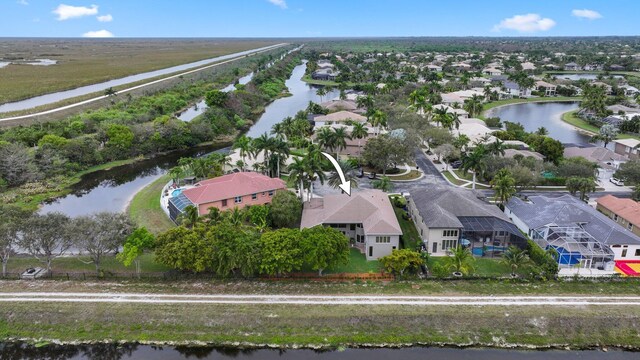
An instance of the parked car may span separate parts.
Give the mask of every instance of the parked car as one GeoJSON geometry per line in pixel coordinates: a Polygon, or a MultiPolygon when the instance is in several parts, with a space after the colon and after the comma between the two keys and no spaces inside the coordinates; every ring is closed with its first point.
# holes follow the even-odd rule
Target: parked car
{"type": "Polygon", "coordinates": [[[460,168],[462,166],[462,162],[461,160],[457,160],[455,161],[450,164],[451,168],[456,169],[460,168]]]}
{"type": "Polygon", "coordinates": [[[618,186],[624,186],[624,182],[622,180],[615,178],[611,177],[613,178],[610,178],[610,182],[618,186]]]}

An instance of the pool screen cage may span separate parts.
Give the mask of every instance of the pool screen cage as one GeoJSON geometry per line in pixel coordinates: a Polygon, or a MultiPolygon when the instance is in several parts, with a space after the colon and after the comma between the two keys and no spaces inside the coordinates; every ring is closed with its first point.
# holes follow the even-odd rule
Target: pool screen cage
{"type": "Polygon", "coordinates": [[[558,263],[560,267],[577,267],[591,269],[604,269],[606,263],[613,261],[614,255],[610,248],[597,240],[582,228],[578,226],[568,227],[546,226],[534,230],[532,238],[540,247],[546,250],[550,249],[554,249],[556,253],[558,263]]]}

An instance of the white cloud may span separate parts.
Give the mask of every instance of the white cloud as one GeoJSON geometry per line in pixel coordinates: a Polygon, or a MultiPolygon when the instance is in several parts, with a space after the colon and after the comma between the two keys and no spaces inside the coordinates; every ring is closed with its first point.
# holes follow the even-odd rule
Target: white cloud
{"type": "Polygon", "coordinates": [[[91,38],[107,38],[114,37],[114,34],[109,31],[105,30],[100,30],[96,31],[90,31],[83,34],[82,37],[91,38]]]}
{"type": "Polygon", "coordinates": [[[52,12],[57,15],[57,20],[61,21],[85,16],[98,15],[98,5],[91,5],[90,7],[78,6],[73,6],[61,4],[52,12]]]}
{"type": "Polygon", "coordinates": [[[100,22],[110,22],[114,19],[113,18],[111,14],[109,14],[105,15],[97,16],[97,20],[100,22]]]}
{"type": "Polygon", "coordinates": [[[602,18],[602,15],[598,12],[593,10],[585,9],[575,9],[573,10],[572,11],[572,15],[576,17],[590,19],[588,20],[593,20],[597,19],[602,18]]]}
{"type": "Polygon", "coordinates": [[[26,0],[18,0],[17,3],[21,5],[29,5],[28,1],[26,0]]]}
{"type": "Polygon", "coordinates": [[[286,1],[284,0],[268,0],[271,4],[275,5],[283,9],[286,9],[287,7],[286,1]]]}
{"type": "Polygon", "coordinates": [[[545,31],[550,29],[556,25],[555,21],[549,18],[543,18],[538,14],[529,13],[531,14],[520,15],[516,15],[510,18],[507,18],[503,20],[498,24],[494,26],[493,31],[501,31],[502,29],[513,30],[520,32],[528,32],[545,31]]]}

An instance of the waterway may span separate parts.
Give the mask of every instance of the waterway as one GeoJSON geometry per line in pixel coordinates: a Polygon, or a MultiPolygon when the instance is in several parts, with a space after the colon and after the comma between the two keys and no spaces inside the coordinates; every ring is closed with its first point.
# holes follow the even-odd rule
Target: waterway
{"type": "MultiPolygon", "coordinates": [[[[40,211],[44,213],[58,211],[73,217],[104,211],[116,212],[125,210],[129,202],[137,192],[168,172],[172,167],[176,166],[180,157],[200,156],[220,148],[205,147],[166,155],[128,165],[93,173],[83,176],[80,182],[73,187],[70,194],[43,205],[40,211]]],[[[290,78],[285,82],[292,96],[278,99],[266,107],[265,111],[256,123],[249,130],[248,135],[254,137],[270,131],[271,127],[286,117],[293,116],[300,110],[305,109],[310,101],[318,102],[338,97],[339,92],[335,90],[321,98],[316,93],[317,88],[308,85],[301,80],[306,68],[306,62],[295,67],[290,78]]]]}
{"type": "Polygon", "coordinates": [[[84,86],[69,90],[48,94],[14,102],[7,103],[0,105],[0,113],[25,110],[44,105],[55,103],[64,100],[97,92],[103,91],[109,88],[132,83],[143,80],[145,80],[164,75],[192,69],[213,63],[222,61],[272,48],[277,45],[265,47],[235,53],[216,57],[186,64],[171,67],[129,76],[96,84],[84,86]]]}
{"type": "MultiPolygon", "coordinates": [[[[572,73],[570,74],[550,74],[553,76],[558,79],[570,80],[575,81],[583,79],[588,80],[595,80],[597,79],[599,75],[598,74],[588,73],[572,73]]],[[[623,76],[619,75],[606,75],[602,74],[603,78],[606,79],[610,77],[611,76],[614,78],[623,78],[623,76]]]]}
{"type": "Polygon", "coordinates": [[[584,144],[588,144],[590,137],[589,135],[576,129],[576,128],[562,120],[562,114],[569,111],[576,110],[579,106],[579,102],[542,102],[538,103],[525,103],[508,105],[491,109],[486,112],[485,117],[500,117],[502,121],[506,121],[519,123],[523,125],[526,131],[533,132],[541,127],[545,127],[549,131],[549,136],[563,143],[584,144]]]}
{"type": "MultiPolygon", "coordinates": [[[[207,107],[204,98],[198,102],[181,113],[177,118],[183,121],[188,122],[192,120],[196,117],[202,114],[206,111],[207,107]]],[[[251,73],[240,78],[239,78],[237,83],[233,83],[228,85],[219,91],[225,92],[229,92],[235,90],[237,84],[244,85],[248,83],[252,80],[254,74],[252,71],[251,73]]]]}
{"type": "Polygon", "coordinates": [[[253,359],[270,360],[274,359],[285,360],[353,360],[357,359],[380,360],[392,359],[415,360],[544,360],[629,360],[638,358],[638,353],[618,351],[610,351],[604,352],[599,350],[579,351],[527,351],[474,348],[459,349],[453,348],[432,348],[418,347],[395,349],[346,349],[338,351],[292,350],[257,349],[253,350],[224,349],[205,347],[185,347],[153,346],[130,344],[119,345],[103,344],[66,346],[62,345],[50,345],[39,347],[17,343],[0,344],[0,358],[13,359],[112,359],[153,359],[157,360],[174,359],[199,359],[204,360],[213,359],[220,360],[231,359],[240,360],[253,359]]]}

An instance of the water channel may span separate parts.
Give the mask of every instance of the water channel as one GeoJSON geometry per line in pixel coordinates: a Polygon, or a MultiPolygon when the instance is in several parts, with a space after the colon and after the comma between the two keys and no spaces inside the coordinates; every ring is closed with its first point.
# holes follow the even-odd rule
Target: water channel
{"type": "MultiPolygon", "coordinates": [[[[66,196],[49,203],[43,205],[40,211],[44,213],[58,211],[71,216],[79,216],[104,211],[123,211],[136,193],[163,175],[167,173],[169,169],[177,165],[177,161],[182,157],[202,155],[217,149],[209,147],[190,150],[157,157],[130,165],[117,167],[110,170],[100,171],[83,176],[82,180],[72,188],[72,192],[66,196]]],[[[292,96],[279,99],[267,106],[265,112],[248,132],[248,136],[258,136],[265,132],[269,132],[272,126],[286,117],[293,116],[300,110],[305,109],[310,101],[320,102],[322,98],[316,94],[316,88],[310,86],[301,80],[306,68],[306,63],[294,67],[290,78],[285,82],[292,96]]],[[[324,101],[337,97],[339,92],[335,90],[322,97],[324,101]]]]}
{"type": "Polygon", "coordinates": [[[227,60],[233,58],[250,54],[275,47],[276,45],[239,52],[190,63],[144,73],[129,76],[96,84],[84,86],[69,90],[48,94],[14,102],[7,103],[0,105],[0,113],[24,110],[30,109],[35,107],[49,104],[64,100],[97,92],[102,91],[111,87],[115,87],[181,71],[189,70],[216,62],[227,60]]]}
{"type": "Polygon", "coordinates": [[[349,360],[362,359],[375,360],[392,359],[415,360],[522,360],[624,360],[637,359],[638,353],[618,351],[610,351],[604,352],[599,350],[577,351],[527,351],[474,348],[465,349],[416,347],[397,349],[348,349],[337,351],[291,350],[258,349],[254,350],[224,349],[205,347],[186,347],[152,346],[131,344],[119,345],[104,344],[67,346],[61,345],[50,345],[39,347],[17,343],[0,344],[0,357],[10,359],[106,359],[153,359],[157,360],[174,359],[214,359],[218,360],[231,359],[240,360],[251,359],[270,360],[274,359],[285,360],[325,360],[349,360]]]}

